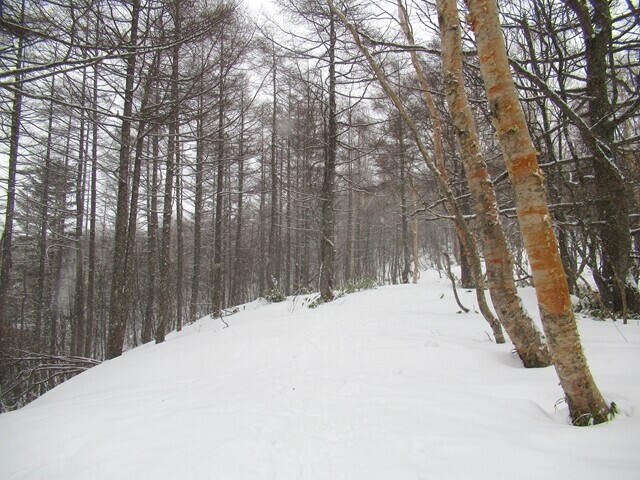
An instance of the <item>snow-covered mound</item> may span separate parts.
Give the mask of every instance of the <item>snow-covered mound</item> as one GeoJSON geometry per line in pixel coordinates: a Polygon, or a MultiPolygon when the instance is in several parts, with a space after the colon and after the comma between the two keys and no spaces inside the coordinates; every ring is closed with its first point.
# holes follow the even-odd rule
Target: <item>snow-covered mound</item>
{"type": "MultiPolygon", "coordinates": [[[[323,479],[330,480],[563,479],[640,479],[640,420],[636,409],[640,404],[640,326],[579,319],[580,331],[593,374],[608,401],[615,401],[621,412],[612,423],[583,429],[568,425],[566,406],[553,369],[525,370],[507,345],[496,345],[489,340],[487,326],[477,313],[458,314],[448,283],[431,272],[417,285],[392,286],[350,295],[314,309],[306,308],[302,297],[271,305],[253,304],[224,320],[206,318],[169,337],[167,343],[140,347],[72,379],[21,410],[0,416],[0,479],[157,479],[323,479]]],[[[524,291],[527,308],[535,309],[532,289],[524,291]]],[[[461,291],[463,302],[473,307],[473,293],[461,291]]]]}

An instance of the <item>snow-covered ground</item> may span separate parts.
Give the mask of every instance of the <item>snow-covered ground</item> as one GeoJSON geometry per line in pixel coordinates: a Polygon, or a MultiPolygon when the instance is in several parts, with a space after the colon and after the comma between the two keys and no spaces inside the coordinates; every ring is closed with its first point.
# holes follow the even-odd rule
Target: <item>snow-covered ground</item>
{"type": "MultiPolygon", "coordinates": [[[[488,328],[478,313],[458,314],[448,282],[430,271],[418,285],[391,286],[349,295],[315,309],[307,309],[301,296],[272,306],[254,302],[227,319],[228,328],[218,319],[206,318],[169,337],[167,343],[140,347],[72,379],[21,410],[0,415],[0,479],[118,479],[322,479],[331,480],[562,479],[639,479],[640,472],[640,327],[636,321],[628,326],[579,318],[579,328],[594,377],[608,401],[615,401],[621,413],[611,423],[582,429],[567,424],[567,410],[553,369],[524,370],[508,345],[496,345],[488,339],[488,328]]],[[[533,289],[524,289],[524,300],[531,312],[536,310],[533,289]]],[[[473,307],[473,293],[460,291],[464,303],[473,307]]]]}

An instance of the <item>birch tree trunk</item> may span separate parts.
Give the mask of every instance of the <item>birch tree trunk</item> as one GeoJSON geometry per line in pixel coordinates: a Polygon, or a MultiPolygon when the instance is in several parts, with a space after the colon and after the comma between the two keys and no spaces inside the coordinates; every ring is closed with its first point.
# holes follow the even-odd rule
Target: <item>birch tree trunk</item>
{"type": "Polygon", "coordinates": [[[442,44],[442,55],[444,74],[444,82],[447,101],[459,142],[460,154],[471,193],[482,238],[491,299],[499,317],[525,367],[545,367],[551,365],[551,357],[540,333],[524,308],[518,295],[513,276],[513,263],[502,227],[495,194],[486,164],[480,151],[477,131],[464,86],[464,78],[462,70],[461,38],[458,9],[455,0],[438,0],[437,4],[442,44]]]}
{"type": "Polygon", "coordinates": [[[581,426],[606,422],[613,412],[606,404],[593,379],[583,353],[569,295],[568,286],[549,214],[542,173],[538,166],[537,153],[533,145],[511,73],[499,19],[496,0],[466,0],[470,14],[471,25],[476,38],[481,71],[489,101],[492,120],[503,152],[509,175],[515,194],[516,210],[525,246],[530,263],[543,325],[560,383],[564,391],[573,424],[581,426]]]}
{"type": "MultiPolygon", "coordinates": [[[[491,327],[497,343],[504,343],[505,341],[500,323],[495,317],[486,302],[484,278],[476,239],[465,220],[451,190],[449,178],[445,163],[442,139],[442,122],[433,98],[430,87],[418,58],[416,51],[411,51],[411,61],[419,81],[423,99],[433,123],[433,155],[435,159],[435,166],[429,161],[427,155],[422,154],[429,168],[440,173],[437,177],[447,198],[447,210],[454,220],[457,235],[460,243],[461,259],[461,265],[464,273],[464,261],[468,262],[474,280],[476,297],[480,311],[491,327]]],[[[405,35],[410,43],[414,43],[413,36],[403,4],[400,0],[398,3],[401,26],[405,35]]]]}

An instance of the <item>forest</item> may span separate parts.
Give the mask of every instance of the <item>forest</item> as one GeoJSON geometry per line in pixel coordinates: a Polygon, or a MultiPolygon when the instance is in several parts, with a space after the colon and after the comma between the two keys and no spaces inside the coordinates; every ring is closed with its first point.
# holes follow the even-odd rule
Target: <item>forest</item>
{"type": "Polygon", "coordinates": [[[592,315],[624,321],[639,314],[640,190],[640,8],[636,0],[382,0],[277,0],[271,17],[238,0],[63,0],[59,1],[3,0],[0,4],[0,149],[3,233],[0,248],[0,402],[3,411],[21,407],[68,378],[145,342],[163,342],[166,334],[206,315],[225,316],[237,305],[262,297],[274,302],[296,294],[319,292],[318,302],[330,302],[338,290],[353,291],[370,285],[414,282],[427,265],[445,273],[453,262],[461,267],[460,287],[476,290],[479,305],[499,344],[506,331],[525,367],[555,365],[575,420],[604,421],[615,408],[604,405],[583,361],[568,296],[573,294],[592,315]],[[517,298],[518,285],[536,285],[545,333],[539,333],[517,298]],[[589,405],[581,405],[584,384],[590,386],[589,405]]]}

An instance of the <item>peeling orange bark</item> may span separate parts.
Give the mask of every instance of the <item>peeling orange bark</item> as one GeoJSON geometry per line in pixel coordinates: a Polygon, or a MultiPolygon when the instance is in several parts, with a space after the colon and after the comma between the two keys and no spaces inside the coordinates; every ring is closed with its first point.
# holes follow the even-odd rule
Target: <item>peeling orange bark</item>
{"type": "Polygon", "coordinates": [[[542,336],[521,303],[513,277],[513,263],[500,220],[495,193],[486,164],[479,148],[479,140],[475,123],[464,86],[462,67],[461,38],[459,16],[455,0],[438,0],[437,4],[442,44],[442,60],[445,73],[444,78],[444,87],[452,121],[457,133],[460,154],[468,181],[478,225],[481,234],[491,299],[501,322],[508,334],[525,367],[545,367],[551,365],[551,357],[542,336]]]}
{"type": "Polygon", "coordinates": [[[469,15],[473,22],[481,70],[491,110],[493,122],[515,194],[516,208],[526,250],[529,258],[543,325],[558,377],[563,388],[573,424],[584,425],[608,421],[611,413],[593,379],[582,350],[557,241],[551,225],[543,179],[537,160],[537,153],[533,145],[510,71],[497,8],[496,0],[466,0],[469,10],[469,15]]]}

